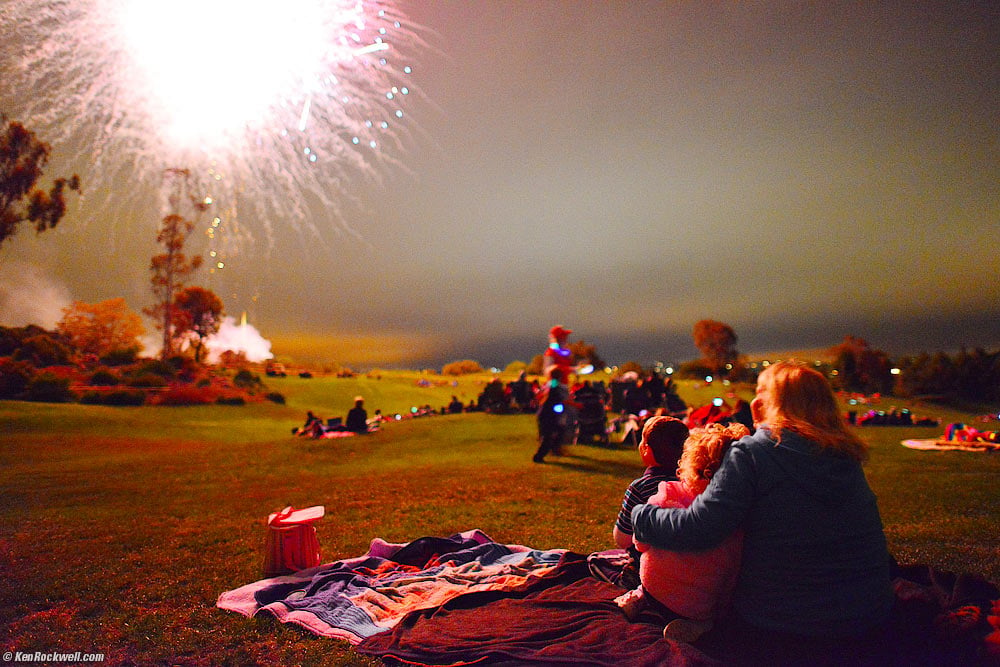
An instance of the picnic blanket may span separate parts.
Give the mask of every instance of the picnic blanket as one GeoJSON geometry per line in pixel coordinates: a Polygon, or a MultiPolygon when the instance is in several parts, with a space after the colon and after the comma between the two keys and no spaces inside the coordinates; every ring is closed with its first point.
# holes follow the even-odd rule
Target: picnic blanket
{"type": "Polygon", "coordinates": [[[319,566],[288,575],[258,581],[222,594],[217,601],[218,607],[248,616],[263,612],[273,614],[279,621],[297,624],[318,635],[343,639],[353,644],[392,627],[409,612],[438,607],[454,597],[478,591],[495,590],[515,591],[527,587],[532,581],[556,574],[565,550],[538,551],[519,545],[497,544],[479,530],[471,530],[448,537],[425,537],[406,544],[389,543],[379,538],[373,539],[367,555],[319,566]]]}
{"type": "Polygon", "coordinates": [[[905,439],[900,443],[905,447],[918,450],[931,451],[946,451],[995,452],[1000,451],[1000,445],[993,443],[975,442],[935,439],[905,439]]]}
{"type": "Polygon", "coordinates": [[[873,636],[847,642],[816,642],[808,644],[723,623],[692,646],[662,638],[663,619],[648,610],[634,623],[628,621],[612,601],[624,589],[591,576],[587,556],[562,549],[544,550],[496,543],[478,529],[446,537],[424,537],[409,543],[389,543],[376,537],[366,555],[328,564],[291,575],[262,580],[221,594],[217,606],[249,616],[265,612],[321,636],[341,638],[353,644],[359,653],[377,657],[390,664],[441,665],[488,664],[492,665],[559,664],[619,665],[801,664],[840,665],[1000,665],[1000,590],[975,575],[953,574],[918,565],[896,568],[894,584],[898,601],[892,622],[873,636]]]}

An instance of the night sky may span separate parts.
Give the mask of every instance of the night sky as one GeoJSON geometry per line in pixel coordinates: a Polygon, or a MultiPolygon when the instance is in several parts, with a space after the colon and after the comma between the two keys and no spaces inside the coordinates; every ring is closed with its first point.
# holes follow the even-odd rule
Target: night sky
{"type": "MultiPolygon", "coordinates": [[[[718,319],[733,326],[746,353],[829,347],[850,333],[892,353],[1000,346],[1000,273],[995,240],[1000,228],[1000,6],[993,2],[434,2],[399,2],[425,42],[413,58],[414,97],[401,147],[373,181],[344,182],[353,199],[337,222],[317,205],[309,222],[319,233],[293,221],[273,220],[272,238],[243,245],[224,270],[197,280],[221,294],[231,315],[244,311],[279,356],[369,365],[421,366],[468,358],[500,367],[543,351],[549,326],[564,323],[610,361],[681,361],[697,357],[690,333],[697,319],[718,319]]],[[[26,230],[0,249],[0,324],[54,323],[60,304],[124,296],[135,311],[149,304],[148,269],[158,216],[84,221],[86,199],[54,231],[37,236],[26,230]]]]}

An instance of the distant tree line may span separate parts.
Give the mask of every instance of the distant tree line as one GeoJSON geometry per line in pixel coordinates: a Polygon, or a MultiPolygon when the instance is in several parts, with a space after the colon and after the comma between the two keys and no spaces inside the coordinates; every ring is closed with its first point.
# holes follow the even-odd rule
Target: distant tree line
{"type": "MultiPolygon", "coordinates": [[[[849,392],[891,394],[903,397],[920,397],[943,401],[957,401],[979,403],[1000,401],[1000,350],[987,351],[982,348],[962,349],[953,355],[944,352],[924,353],[892,359],[885,351],[873,347],[862,338],[848,335],[838,344],[828,349],[825,355],[827,361],[819,362],[819,369],[827,374],[835,388],[849,392]]],[[[757,373],[764,367],[747,364],[736,350],[737,335],[728,325],[712,320],[703,320],[695,325],[693,336],[696,345],[703,354],[701,358],[681,364],[678,368],[678,376],[701,379],[708,375],[734,380],[755,381],[757,373]]]]}
{"type": "Polygon", "coordinates": [[[951,356],[943,352],[927,353],[901,358],[895,363],[900,370],[895,386],[895,393],[904,396],[926,396],[975,402],[985,402],[1000,401],[1000,350],[989,352],[981,348],[970,350],[964,348],[951,356]]]}

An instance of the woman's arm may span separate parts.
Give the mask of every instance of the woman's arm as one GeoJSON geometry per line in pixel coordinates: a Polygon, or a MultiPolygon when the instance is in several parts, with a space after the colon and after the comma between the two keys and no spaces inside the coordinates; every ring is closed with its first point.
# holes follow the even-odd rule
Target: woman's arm
{"type": "Polygon", "coordinates": [[[743,523],[756,494],[756,468],[752,455],[738,444],[730,449],[708,487],[685,509],[661,508],[648,504],[637,505],[632,511],[633,534],[636,541],[671,550],[703,550],[717,546],[743,523]]]}

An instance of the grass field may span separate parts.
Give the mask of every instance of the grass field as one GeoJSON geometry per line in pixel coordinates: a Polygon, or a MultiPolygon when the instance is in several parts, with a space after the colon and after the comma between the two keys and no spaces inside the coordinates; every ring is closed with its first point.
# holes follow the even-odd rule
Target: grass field
{"type": "MultiPolygon", "coordinates": [[[[369,436],[317,441],[290,437],[308,408],[325,417],[345,414],[355,394],[364,395],[369,412],[406,413],[412,405],[444,406],[454,393],[466,403],[479,392],[485,377],[465,377],[458,383],[412,373],[350,378],[266,378],[269,387],[286,395],[287,405],[264,403],[241,407],[133,408],[0,402],[0,570],[5,584],[0,599],[0,643],[5,651],[105,653],[105,664],[371,664],[340,641],[322,639],[266,619],[249,620],[213,607],[219,593],[261,578],[267,513],[285,506],[325,505],[327,513],[317,526],[325,561],[363,554],[374,536],[397,542],[479,528],[498,541],[587,552],[611,548],[611,528],[625,485],[642,471],[634,450],[577,444],[543,466],[531,464],[535,428],[532,416],[450,415],[398,421],[369,436]],[[419,379],[432,379],[430,387],[416,386],[419,379]]],[[[937,436],[936,428],[868,427],[861,432],[873,447],[867,473],[880,502],[891,550],[902,562],[925,562],[941,569],[974,571],[1000,582],[1000,456],[959,452],[918,452],[899,446],[903,438],[937,436]]],[[[710,399],[719,389],[682,384],[680,395],[696,405],[710,399]]],[[[971,415],[914,405],[946,421],[971,419],[971,415]]],[[[994,421],[978,425],[986,430],[1000,428],[994,421]]]]}

